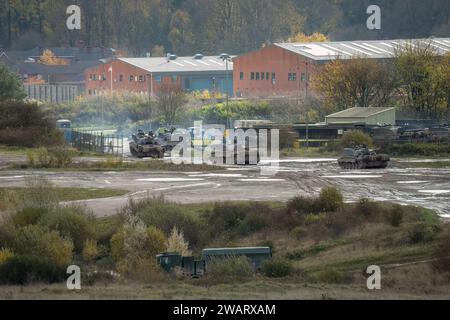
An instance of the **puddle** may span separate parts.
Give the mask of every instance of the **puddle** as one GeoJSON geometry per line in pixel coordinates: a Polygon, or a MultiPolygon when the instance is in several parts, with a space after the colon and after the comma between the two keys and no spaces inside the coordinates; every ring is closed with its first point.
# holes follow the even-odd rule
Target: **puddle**
{"type": "Polygon", "coordinates": [[[248,178],[250,179],[239,179],[239,181],[244,182],[285,182],[285,180],[283,179],[270,179],[266,178],[258,179],[254,179],[248,178]]]}
{"type": "Polygon", "coordinates": [[[212,174],[193,174],[188,176],[191,177],[213,177],[236,178],[241,178],[246,176],[242,174],[216,174],[210,173],[212,174]]]}
{"type": "Polygon", "coordinates": [[[431,194],[433,195],[450,194],[450,190],[419,190],[419,193],[431,194]]]}
{"type": "Polygon", "coordinates": [[[260,163],[306,163],[310,163],[329,162],[336,162],[337,160],[338,159],[322,158],[304,158],[300,159],[293,159],[273,160],[262,160],[260,163]]]}
{"type": "Polygon", "coordinates": [[[430,181],[398,181],[397,184],[422,184],[427,183],[430,181]]]}
{"type": "Polygon", "coordinates": [[[145,182],[183,182],[200,181],[204,181],[204,179],[194,178],[146,178],[144,179],[136,179],[136,181],[145,182]]]}
{"type": "Polygon", "coordinates": [[[368,179],[377,178],[381,178],[384,176],[380,175],[333,175],[331,176],[322,176],[322,178],[341,179],[368,179]]]}
{"type": "Polygon", "coordinates": [[[0,177],[0,179],[21,179],[25,177],[26,176],[9,176],[5,177],[0,177]]]}

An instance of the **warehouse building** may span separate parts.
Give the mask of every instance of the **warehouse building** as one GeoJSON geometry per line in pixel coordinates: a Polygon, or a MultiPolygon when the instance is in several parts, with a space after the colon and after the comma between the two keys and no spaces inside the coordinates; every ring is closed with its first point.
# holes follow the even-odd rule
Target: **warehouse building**
{"type": "Polygon", "coordinates": [[[325,121],[327,125],[337,125],[341,124],[356,125],[362,125],[366,126],[377,125],[381,126],[386,125],[396,125],[396,112],[395,108],[388,108],[366,107],[368,108],[355,107],[336,113],[326,116],[325,121]]]}
{"type": "Polygon", "coordinates": [[[211,56],[205,56],[198,54],[192,57],[178,57],[174,55],[170,55],[160,58],[121,58],[90,68],[85,71],[86,90],[86,95],[97,95],[107,91],[121,91],[132,92],[146,95],[150,97],[157,96],[163,86],[169,86],[182,89],[187,92],[204,91],[227,93],[231,96],[233,88],[233,63],[225,61],[219,57],[211,56]]]}
{"type": "Polygon", "coordinates": [[[319,71],[324,64],[336,59],[349,59],[357,57],[372,59],[388,60],[394,58],[396,49],[411,41],[414,43],[422,41],[434,48],[439,55],[444,55],[450,52],[450,38],[434,38],[418,40],[388,40],[366,41],[327,42],[307,43],[276,43],[256,51],[239,56],[234,59],[234,93],[236,97],[250,98],[289,97],[307,98],[313,92],[310,83],[314,73],[319,71]]]}

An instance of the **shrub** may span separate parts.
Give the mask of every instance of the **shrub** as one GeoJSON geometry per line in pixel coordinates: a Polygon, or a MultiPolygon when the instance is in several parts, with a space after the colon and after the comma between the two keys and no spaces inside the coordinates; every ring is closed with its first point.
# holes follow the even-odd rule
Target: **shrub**
{"type": "Polygon", "coordinates": [[[436,231],[437,231],[435,227],[422,222],[418,222],[420,223],[415,223],[408,226],[407,231],[409,242],[412,244],[425,243],[433,241],[436,235],[436,231]]]}
{"type": "Polygon", "coordinates": [[[237,229],[241,223],[246,217],[247,213],[250,209],[248,204],[238,203],[216,203],[213,210],[206,216],[208,224],[211,226],[213,233],[218,234],[222,233],[226,231],[233,231],[237,229]]]}
{"type": "Polygon", "coordinates": [[[37,104],[21,102],[4,102],[0,104],[0,144],[13,146],[34,147],[54,145],[59,145],[63,144],[63,135],[56,127],[55,122],[46,115],[37,104]]]}
{"type": "Polygon", "coordinates": [[[296,227],[290,231],[291,236],[295,238],[296,240],[300,240],[304,239],[307,235],[308,231],[305,227],[301,226],[298,226],[296,227]]]}
{"type": "Polygon", "coordinates": [[[89,239],[85,242],[82,253],[82,256],[84,261],[88,263],[92,263],[93,262],[98,258],[100,254],[100,250],[99,249],[96,241],[89,239]]]}
{"type": "Polygon", "coordinates": [[[205,242],[207,235],[203,226],[194,218],[181,206],[171,203],[167,203],[161,199],[147,199],[142,202],[134,205],[137,207],[132,210],[136,212],[137,217],[147,226],[154,226],[162,231],[168,236],[170,234],[174,227],[182,226],[184,235],[187,241],[194,247],[198,246],[205,242]]]}
{"type": "Polygon", "coordinates": [[[134,271],[142,261],[154,261],[156,255],[166,250],[166,240],[164,234],[158,229],[154,227],[146,227],[144,223],[135,217],[129,217],[129,221],[126,223],[121,231],[112,237],[111,242],[111,252],[117,264],[118,270],[125,274],[128,274],[134,271]]]}
{"type": "Polygon", "coordinates": [[[341,271],[334,268],[326,268],[316,273],[316,277],[319,282],[334,284],[342,283],[344,280],[344,273],[341,271]]]}
{"type": "Polygon", "coordinates": [[[29,167],[34,168],[66,168],[71,166],[72,162],[72,151],[68,149],[62,148],[55,148],[49,149],[45,148],[41,148],[33,152],[33,151],[27,152],[27,163],[29,167]]]}
{"type": "Polygon", "coordinates": [[[38,256],[57,266],[66,266],[70,264],[72,260],[72,255],[73,245],[71,241],[62,238],[57,231],[51,231],[44,227],[40,226],[27,226],[18,230],[15,237],[13,245],[11,249],[18,255],[38,256]]]}
{"type": "Polygon", "coordinates": [[[386,215],[386,219],[391,226],[395,227],[399,227],[401,224],[403,220],[404,216],[404,210],[402,206],[398,205],[394,205],[394,207],[387,212],[386,215]]]}
{"type": "Polygon", "coordinates": [[[95,231],[93,225],[93,216],[88,215],[78,208],[60,208],[47,214],[40,219],[40,224],[52,230],[56,230],[64,237],[72,240],[74,245],[75,252],[78,254],[82,253],[84,244],[87,240],[95,237],[95,231]]]}
{"type": "Polygon", "coordinates": [[[64,266],[56,265],[45,258],[33,255],[21,255],[19,256],[15,256],[9,259],[4,263],[0,265],[0,283],[6,285],[24,285],[36,282],[55,283],[63,281],[65,277],[65,270],[64,266]]]}
{"type": "Polygon", "coordinates": [[[33,225],[38,224],[39,220],[49,211],[45,208],[40,208],[28,207],[19,211],[15,214],[12,217],[12,221],[15,225],[17,227],[23,227],[29,225],[33,225]]]}
{"type": "Polygon", "coordinates": [[[243,256],[238,257],[230,256],[232,257],[220,258],[216,258],[211,261],[207,263],[207,271],[210,276],[214,278],[225,278],[229,277],[236,278],[247,278],[252,276],[254,272],[252,267],[249,262],[247,258],[243,256]]]}
{"type": "Polygon", "coordinates": [[[337,188],[333,187],[326,187],[324,188],[323,188],[319,196],[319,197],[318,201],[321,212],[331,212],[336,211],[344,206],[343,197],[341,193],[337,188]]]}
{"type": "Polygon", "coordinates": [[[238,228],[238,232],[242,235],[247,235],[258,231],[268,227],[271,225],[271,219],[270,215],[263,211],[256,210],[256,212],[252,211],[247,213],[245,217],[241,222],[238,228]]]}
{"type": "Polygon", "coordinates": [[[367,218],[372,219],[378,216],[382,210],[382,209],[378,203],[374,202],[369,199],[365,198],[361,199],[360,199],[358,203],[354,206],[353,210],[353,214],[356,216],[361,216],[361,215],[367,218]]]}
{"type": "Polygon", "coordinates": [[[342,148],[350,148],[355,146],[356,145],[364,145],[370,148],[374,146],[373,139],[367,134],[359,130],[353,130],[345,132],[340,142],[342,148]]]}
{"type": "Polygon", "coordinates": [[[449,253],[450,243],[450,233],[446,235],[445,235],[439,242],[438,246],[434,253],[434,261],[432,262],[433,268],[439,272],[450,272],[450,257],[449,253]]]}
{"type": "Polygon", "coordinates": [[[314,198],[298,196],[290,200],[287,205],[288,211],[292,210],[300,214],[311,214],[318,213],[318,208],[316,199],[314,198]]]}
{"type": "Polygon", "coordinates": [[[6,262],[8,260],[13,257],[14,257],[14,253],[9,249],[7,248],[4,248],[0,249],[0,266],[6,262]]]}
{"type": "Polygon", "coordinates": [[[189,243],[184,239],[184,235],[183,232],[178,230],[178,228],[174,227],[170,235],[167,240],[167,251],[170,252],[175,252],[179,253],[183,256],[190,256],[193,254],[192,253],[189,249],[189,243]]]}
{"type": "Polygon", "coordinates": [[[274,260],[269,260],[263,263],[262,270],[263,274],[268,277],[276,278],[280,278],[289,276],[293,272],[293,268],[289,261],[283,260],[278,260],[272,259],[274,260]]]}

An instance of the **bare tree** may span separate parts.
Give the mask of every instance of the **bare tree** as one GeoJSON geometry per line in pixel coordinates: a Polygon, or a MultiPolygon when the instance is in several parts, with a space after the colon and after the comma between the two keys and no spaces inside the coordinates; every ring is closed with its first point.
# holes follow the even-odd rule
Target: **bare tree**
{"type": "Polygon", "coordinates": [[[172,124],[176,121],[183,109],[184,105],[186,101],[186,95],[180,87],[171,85],[162,85],[160,91],[158,95],[158,108],[159,112],[163,119],[166,124],[172,124]]]}

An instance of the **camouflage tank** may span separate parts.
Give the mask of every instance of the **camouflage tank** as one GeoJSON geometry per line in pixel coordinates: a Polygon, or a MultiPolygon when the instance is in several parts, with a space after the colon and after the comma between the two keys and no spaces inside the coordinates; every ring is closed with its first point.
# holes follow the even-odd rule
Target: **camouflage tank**
{"type": "Polygon", "coordinates": [[[165,149],[152,135],[146,135],[140,132],[136,135],[132,135],[132,140],[129,145],[131,154],[135,157],[142,158],[148,157],[160,159],[164,159],[165,149]]]}
{"type": "Polygon", "coordinates": [[[346,169],[383,169],[387,167],[391,158],[385,154],[376,154],[376,152],[370,150],[364,146],[363,147],[349,148],[344,149],[343,156],[337,160],[341,168],[346,169]]]}

